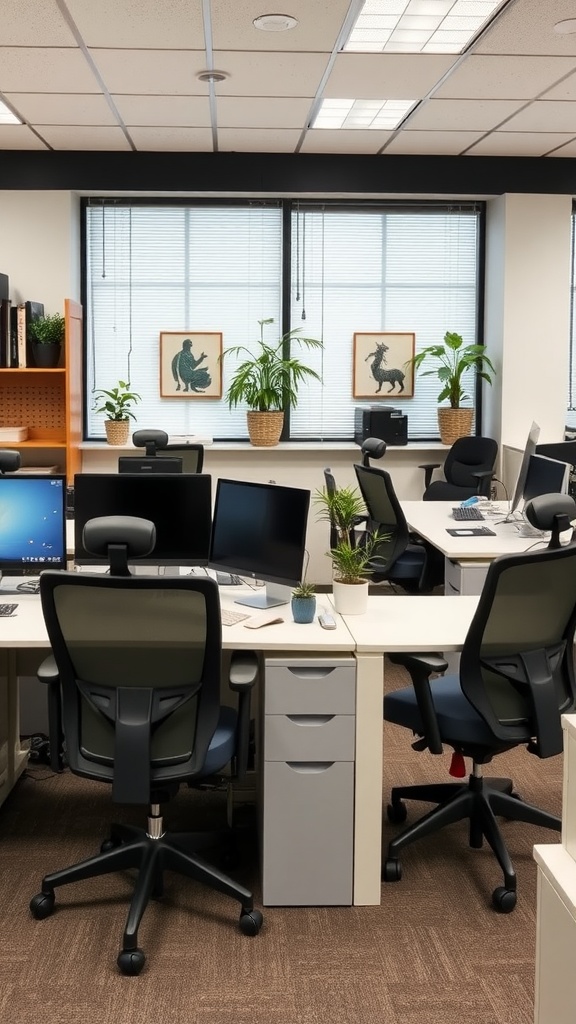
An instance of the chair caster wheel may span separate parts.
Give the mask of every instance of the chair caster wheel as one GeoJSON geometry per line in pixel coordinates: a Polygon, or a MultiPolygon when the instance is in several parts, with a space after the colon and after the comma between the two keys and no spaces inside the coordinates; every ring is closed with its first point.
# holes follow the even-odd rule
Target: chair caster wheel
{"type": "Polygon", "coordinates": [[[383,863],[382,878],[385,882],[393,882],[400,881],[402,877],[402,868],[399,861],[391,858],[389,858],[383,863]]]}
{"type": "Polygon", "coordinates": [[[248,911],[242,910],[241,912],[239,922],[240,929],[243,934],[250,936],[256,936],[259,932],[263,923],[263,915],[259,910],[255,909],[248,911]]]}
{"type": "Polygon", "coordinates": [[[503,886],[499,886],[494,891],[492,895],[492,902],[495,909],[501,913],[509,913],[516,907],[517,897],[516,891],[507,888],[503,886]]]}
{"type": "Polygon", "coordinates": [[[41,920],[51,915],[54,909],[55,901],[54,892],[49,894],[41,893],[34,896],[31,900],[29,905],[31,912],[35,919],[41,920]]]}
{"type": "Polygon", "coordinates": [[[127,975],[135,976],[139,974],[144,966],[146,958],[144,952],[139,948],[131,950],[121,950],[117,959],[117,964],[122,974],[127,975]]]}
{"type": "Polygon", "coordinates": [[[387,804],[387,817],[389,822],[393,824],[400,824],[405,822],[407,817],[407,809],[405,804],[401,801],[394,803],[387,804]]]}

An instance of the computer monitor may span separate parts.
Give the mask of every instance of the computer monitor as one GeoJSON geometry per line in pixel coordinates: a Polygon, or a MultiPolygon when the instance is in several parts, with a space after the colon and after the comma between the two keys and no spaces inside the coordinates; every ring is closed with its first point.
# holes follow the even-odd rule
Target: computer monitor
{"type": "Polygon", "coordinates": [[[197,443],[191,444],[169,444],[162,448],[160,453],[162,457],[167,456],[180,458],[182,462],[182,471],[185,473],[201,473],[203,468],[204,450],[204,445],[197,443]]]}
{"type": "Polygon", "coordinates": [[[526,442],[522,457],[520,468],[516,482],[515,488],[510,505],[510,514],[521,508],[523,503],[524,490],[529,466],[530,459],[536,452],[536,447],[540,433],[540,429],[539,425],[533,422],[526,442]]]}
{"type": "Polygon", "coordinates": [[[236,598],[236,602],[262,609],[289,602],[292,588],[301,581],[305,554],[306,534],[311,491],[282,485],[258,483],[229,479],[218,479],[213,520],[209,566],[213,569],[267,582],[265,592],[236,598]]]}
{"type": "Polygon", "coordinates": [[[183,470],[182,459],[178,458],[166,457],[128,456],[121,456],[118,460],[118,473],[181,473],[183,470]]]}
{"type": "Polygon", "coordinates": [[[206,565],[209,557],[211,520],[211,479],[210,475],[177,473],[173,474],[82,474],[75,475],[75,561],[81,565],[104,564],[106,559],[93,556],[84,549],[82,538],[84,525],[90,519],[102,516],[121,515],[141,517],[153,521],[156,527],[156,547],[148,558],[135,560],[136,565],[206,565]]]}
{"type": "Polygon", "coordinates": [[[568,492],[570,465],[566,463],[540,455],[534,455],[530,457],[523,493],[524,504],[533,498],[545,494],[564,494],[568,492]]]}
{"type": "Polygon", "coordinates": [[[43,569],[66,569],[66,478],[62,475],[0,475],[0,576],[4,573],[18,574],[39,572],[43,569]]]}

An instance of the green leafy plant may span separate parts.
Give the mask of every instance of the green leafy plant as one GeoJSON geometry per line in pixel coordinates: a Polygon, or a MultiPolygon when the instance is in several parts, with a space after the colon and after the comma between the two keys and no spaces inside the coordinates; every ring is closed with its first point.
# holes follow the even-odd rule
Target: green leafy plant
{"type": "Polygon", "coordinates": [[[317,519],[328,521],[336,531],[338,543],[327,552],[331,560],[335,581],[347,584],[356,584],[362,582],[371,575],[377,561],[384,565],[386,561],[378,555],[378,546],[389,537],[376,531],[364,534],[357,539],[355,532],[358,522],[366,513],[365,505],[359,491],[352,487],[343,487],[333,492],[323,489],[316,492],[314,502],[320,506],[317,519]]]}
{"type": "Polygon", "coordinates": [[[425,361],[431,359],[436,360],[436,366],[422,373],[422,376],[436,375],[441,383],[441,390],[438,396],[438,403],[448,399],[451,407],[457,409],[463,400],[469,400],[470,396],[465,393],[462,386],[462,376],[469,368],[475,368],[479,376],[491,384],[496,370],[487,354],[485,345],[473,344],[464,345],[462,336],[452,332],[446,332],[443,344],[428,346],[409,360],[407,365],[412,365],[417,372],[425,361]]]}
{"type": "Polygon", "coordinates": [[[63,315],[56,313],[31,320],[28,326],[28,335],[31,341],[41,344],[48,345],[54,345],[61,344],[64,338],[65,328],[65,319],[63,315]]]}
{"type": "Polygon", "coordinates": [[[290,331],[274,343],[270,344],[264,340],[264,327],[275,322],[273,318],[258,321],[260,328],[260,337],[256,354],[247,346],[234,346],[223,351],[222,356],[245,353],[249,356],[237,368],[234,372],[225,397],[230,407],[235,407],[241,402],[245,402],[250,410],[265,412],[281,410],[286,405],[292,407],[296,405],[299,385],[306,379],[320,380],[319,373],[293,356],[285,357],[284,353],[287,347],[295,342],[309,348],[323,348],[322,342],[316,339],[301,336],[298,329],[290,331]]]}
{"type": "Polygon", "coordinates": [[[105,414],[107,419],[118,421],[126,420],[128,418],[137,419],[131,410],[131,406],[138,403],[142,398],[138,393],[130,391],[130,384],[119,380],[117,386],[109,390],[103,389],[97,390],[94,394],[95,403],[101,402],[101,405],[94,404],[94,411],[105,414]]]}

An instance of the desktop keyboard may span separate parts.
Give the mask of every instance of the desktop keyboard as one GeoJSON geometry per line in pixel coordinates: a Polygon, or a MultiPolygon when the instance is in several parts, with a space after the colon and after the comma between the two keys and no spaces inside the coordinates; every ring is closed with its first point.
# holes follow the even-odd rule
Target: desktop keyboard
{"type": "Polygon", "coordinates": [[[452,515],[455,520],[460,521],[477,521],[484,520],[484,515],[474,506],[460,506],[452,509],[452,515]]]}
{"type": "Polygon", "coordinates": [[[0,606],[0,617],[11,616],[18,606],[18,603],[2,603],[0,606]]]}
{"type": "Polygon", "coordinates": [[[221,621],[223,625],[233,625],[250,617],[251,614],[229,609],[221,609],[221,621]]]}

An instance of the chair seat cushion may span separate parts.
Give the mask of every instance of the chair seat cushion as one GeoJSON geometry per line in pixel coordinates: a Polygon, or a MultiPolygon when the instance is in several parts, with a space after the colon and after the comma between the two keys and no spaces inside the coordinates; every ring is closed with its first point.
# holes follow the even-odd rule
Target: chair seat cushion
{"type": "Polygon", "coordinates": [[[208,750],[204,765],[205,774],[209,775],[218,772],[228,764],[234,756],[237,721],[237,714],[234,708],[223,706],[220,710],[219,721],[208,750]]]}
{"type": "Polygon", "coordinates": [[[455,485],[446,481],[433,481],[426,490],[424,496],[424,500],[429,501],[448,501],[453,500],[458,502],[464,500],[477,494],[477,487],[455,485]]]}
{"type": "Polygon", "coordinates": [[[418,577],[421,573],[426,560],[426,549],[420,545],[410,543],[405,550],[393,564],[390,572],[390,576],[395,579],[410,578],[418,577]]]}
{"type": "MultiPolygon", "coordinates": [[[[497,744],[494,735],[463,693],[457,675],[449,675],[430,680],[430,687],[435,708],[442,740],[449,744],[493,747],[497,744]]],[[[385,695],[384,701],[384,719],[407,728],[418,734],[423,735],[424,731],[414,689],[410,686],[385,695]]]]}

